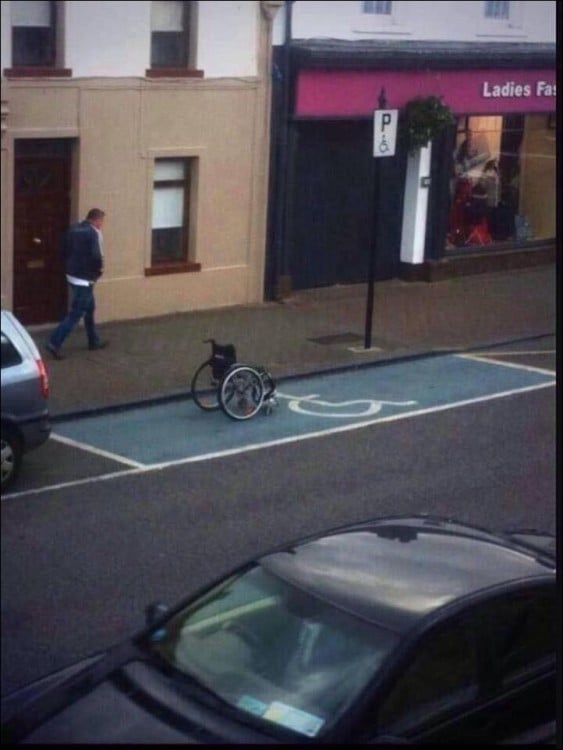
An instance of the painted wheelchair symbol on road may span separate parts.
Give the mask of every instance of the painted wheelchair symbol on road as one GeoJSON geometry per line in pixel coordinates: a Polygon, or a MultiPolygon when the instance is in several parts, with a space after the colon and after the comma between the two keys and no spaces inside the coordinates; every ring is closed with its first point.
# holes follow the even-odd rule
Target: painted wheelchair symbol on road
{"type": "Polygon", "coordinates": [[[399,407],[415,405],[419,402],[411,400],[401,402],[372,399],[360,399],[338,402],[320,400],[318,393],[305,396],[294,396],[277,392],[277,397],[288,400],[288,407],[292,412],[309,416],[333,418],[348,418],[367,417],[379,413],[384,405],[399,407]],[[359,407],[349,411],[350,407],[359,407]]]}

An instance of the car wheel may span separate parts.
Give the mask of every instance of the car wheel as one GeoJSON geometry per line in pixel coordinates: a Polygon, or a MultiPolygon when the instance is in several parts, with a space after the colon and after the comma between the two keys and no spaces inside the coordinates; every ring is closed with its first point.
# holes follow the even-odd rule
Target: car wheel
{"type": "Polygon", "coordinates": [[[1,436],[1,486],[3,490],[11,484],[18,474],[21,465],[22,455],[22,448],[21,441],[16,433],[10,429],[2,427],[1,436]]]}

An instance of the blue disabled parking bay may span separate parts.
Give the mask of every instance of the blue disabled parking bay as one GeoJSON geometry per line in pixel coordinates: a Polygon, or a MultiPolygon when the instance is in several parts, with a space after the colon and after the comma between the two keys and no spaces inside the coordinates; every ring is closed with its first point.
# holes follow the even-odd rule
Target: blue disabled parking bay
{"type": "Polygon", "coordinates": [[[433,410],[551,385],[556,377],[548,371],[513,366],[460,355],[443,355],[280,381],[278,405],[270,415],[261,414],[242,422],[233,421],[221,412],[203,412],[189,399],[140,407],[61,422],[55,426],[55,433],[78,444],[144,465],[152,465],[189,459],[195,460],[318,434],[380,421],[424,413],[433,410]]]}

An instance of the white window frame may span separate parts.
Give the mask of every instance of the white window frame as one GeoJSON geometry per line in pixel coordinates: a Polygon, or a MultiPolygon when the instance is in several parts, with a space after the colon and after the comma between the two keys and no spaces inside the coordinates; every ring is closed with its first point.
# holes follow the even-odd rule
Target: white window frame
{"type": "MultiPolygon", "coordinates": [[[[372,14],[378,15],[392,15],[393,9],[393,4],[392,0],[384,0],[389,3],[390,3],[390,13],[379,13],[375,12],[372,14]]],[[[371,14],[373,13],[370,11],[366,11],[365,8],[365,2],[362,2],[362,12],[367,14],[371,14]]]]}
{"type": "Polygon", "coordinates": [[[399,34],[409,34],[413,32],[407,27],[407,9],[408,3],[403,0],[392,0],[391,10],[391,14],[371,13],[367,13],[363,11],[363,2],[356,0],[353,4],[356,9],[356,16],[353,21],[352,26],[352,31],[363,34],[386,34],[390,35],[399,34]]]}
{"type": "Polygon", "coordinates": [[[183,2],[180,0],[181,12],[181,28],[177,28],[173,25],[168,28],[155,28],[155,23],[159,14],[155,7],[155,3],[151,2],[150,61],[151,69],[156,70],[164,68],[170,68],[178,70],[190,70],[195,68],[196,53],[195,55],[196,31],[197,18],[196,20],[197,6],[196,2],[183,2]],[[183,63],[178,62],[173,65],[153,64],[153,34],[165,31],[175,32],[181,36],[183,44],[185,48],[186,59],[183,63]]]}
{"type": "Polygon", "coordinates": [[[510,0],[508,18],[493,18],[485,16],[485,9],[486,5],[484,0],[480,4],[479,11],[480,15],[478,24],[477,35],[487,37],[517,37],[522,38],[527,36],[523,28],[524,14],[524,3],[520,0],[510,0]]]}
{"type": "Polygon", "coordinates": [[[12,4],[10,8],[11,12],[11,36],[15,29],[28,28],[42,28],[49,29],[50,41],[50,58],[49,62],[31,63],[14,63],[14,41],[11,37],[11,66],[16,68],[25,67],[38,67],[47,69],[57,67],[57,62],[60,56],[59,51],[61,31],[60,31],[63,3],[57,2],[46,2],[42,4],[46,7],[48,17],[45,19],[41,9],[36,7],[37,4],[19,5],[12,4]],[[24,7],[26,9],[23,15],[19,15],[24,7]]]}
{"type": "Polygon", "coordinates": [[[144,262],[145,260],[145,275],[159,268],[159,264],[154,264],[152,254],[152,234],[153,194],[155,178],[154,169],[155,161],[161,159],[173,160],[188,159],[193,159],[190,177],[188,215],[184,218],[188,221],[187,244],[187,255],[186,262],[188,266],[193,264],[197,265],[201,262],[197,258],[199,248],[198,231],[200,224],[201,202],[199,198],[203,171],[206,167],[205,156],[206,146],[182,147],[147,148],[142,157],[146,160],[146,221],[144,262]]]}
{"type": "Polygon", "coordinates": [[[508,12],[506,16],[496,16],[488,15],[486,11],[487,11],[487,6],[490,2],[495,0],[485,0],[485,6],[484,10],[486,18],[490,19],[507,20],[510,16],[510,0],[499,0],[504,3],[505,3],[505,7],[508,12]]]}

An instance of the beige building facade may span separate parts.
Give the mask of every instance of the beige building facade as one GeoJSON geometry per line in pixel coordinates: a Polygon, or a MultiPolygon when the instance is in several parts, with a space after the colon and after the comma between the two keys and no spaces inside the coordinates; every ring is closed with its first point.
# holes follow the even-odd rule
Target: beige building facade
{"type": "Polygon", "coordinates": [[[97,316],[100,321],[120,320],[262,301],[263,297],[269,142],[271,24],[280,2],[209,2],[201,3],[101,2],[27,3],[34,11],[12,2],[2,2],[2,76],[2,306],[13,310],[27,324],[54,323],[67,307],[66,288],[58,250],[59,236],[69,223],[83,218],[92,206],[107,211],[104,233],[104,273],[97,286],[97,316]],[[42,18],[56,19],[55,54],[50,64],[22,65],[42,18]],[[174,59],[179,41],[191,45],[188,60],[174,59]]]}

